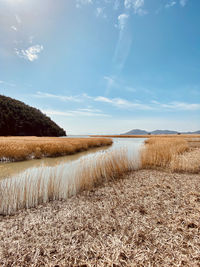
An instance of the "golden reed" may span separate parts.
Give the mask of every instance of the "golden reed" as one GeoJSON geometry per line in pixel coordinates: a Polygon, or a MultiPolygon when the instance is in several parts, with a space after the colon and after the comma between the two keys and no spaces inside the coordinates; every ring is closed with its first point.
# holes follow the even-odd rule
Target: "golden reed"
{"type": "Polygon", "coordinates": [[[89,157],[66,164],[55,167],[43,167],[37,168],[25,172],[14,178],[8,178],[0,181],[0,214],[8,215],[9,214],[13,214],[19,209],[35,207],[40,204],[55,200],[64,200],[77,193],[83,190],[88,190],[95,186],[112,179],[116,179],[125,173],[140,168],[139,161],[133,158],[128,157],[126,151],[113,151],[96,154],[89,157]]]}
{"type": "Polygon", "coordinates": [[[67,155],[74,154],[81,151],[85,151],[91,148],[103,146],[107,146],[112,144],[112,139],[106,138],[64,138],[42,137],[0,137],[0,161],[18,161],[30,159],[34,158],[51,157],[62,156],[67,155]]]}
{"type": "Polygon", "coordinates": [[[141,152],[141,165],[143,169],[151,169],[162,168],[170,170],[170,171],[196,173],[200,172],[200,149],[191,149],[187,141],[181,138],[150,138],[145,141],[145,145],[141,152]]]}

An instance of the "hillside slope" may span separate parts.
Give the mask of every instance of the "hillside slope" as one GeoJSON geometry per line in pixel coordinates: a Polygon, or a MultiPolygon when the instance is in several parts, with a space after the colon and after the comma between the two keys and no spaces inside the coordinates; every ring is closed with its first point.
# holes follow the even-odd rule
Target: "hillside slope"
{"type": "Polygon", "coordinates": [[[65,131],[61,128],[54,122],[48,117],[39,110],[27,105],[20,101],[1,95],[0,96],[0,135],[3,136],[60,136],[64,136],[66,135],[65,131]]]}

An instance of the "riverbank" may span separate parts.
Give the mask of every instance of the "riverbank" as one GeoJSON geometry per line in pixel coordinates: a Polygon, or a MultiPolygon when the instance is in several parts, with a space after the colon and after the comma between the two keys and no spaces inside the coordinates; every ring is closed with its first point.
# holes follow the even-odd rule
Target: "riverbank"
{"type": "Polygon", "coordinates": [[[47,137],[0,137],[0,162],[6,161],[11,162],[16,161],[20,161],[32,159],[38,159],[46,157],[56,157],[60,156],[71,155],[82,151],[86,151],[92,148],[111,145],[113,143],[112,139],[108,138],[69,138],[47,137]]]}
{"type": "Polygon", "coordinates": [[[140,170],[128,174],[121,179],[105,183],[94,190],[83,192],[63,202],[55,201],[36,208],[22,211],[13,216],[0,217],[0,266],[7,266],[93,266],[132,266],[198,266],[200,260],[199,256],[200,242],[199,232],[200,226],[199,222],[200,212],[200,191],[199,174],[176,174],[151,170],[140,170]]]}

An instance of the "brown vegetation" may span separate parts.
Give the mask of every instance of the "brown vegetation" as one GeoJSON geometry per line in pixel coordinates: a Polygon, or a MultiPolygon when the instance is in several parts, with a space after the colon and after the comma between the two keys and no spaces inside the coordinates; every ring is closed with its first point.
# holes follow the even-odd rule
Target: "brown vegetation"
{"type": "Polygon", "coordinates": [[[0,181],[0,214],[6,215],[15,213],[17,210],[25,208],[35,207],[40,204],[48,202],[52,200],[65,200],[81,191],[90,189],[97,185],[109,180],[118,178],[126,172],[139,168],[139,163],[133,159],[129,159],[125,151],[109,152],[100,154],[95,157],[88,158],[85,160],[75,161],[68,165],[61,165],[54,168],[41,168],[35,169],[25,172],[14,178],[5,179],[0,181]]]}
{"type": "Polygon", "coordinates": [[[150,266],[169,267],[184,266],[188,267],[199,266],[200,258],[200,237],[199,233],[200,225],[200,190],[199,175],[189,174],[174,174],[149,170],[142,170],[131,173],[123,179],[105,183],[103,187],[99,187],[94,190],[84,192],[65,201],[55,201],[33,209],[21,211],[13,216],[0,217],[0,266],[21,266],[25,267],[50,266],[96,266],[100,267],[107,266],[150,266]]]}
{"type": "Polygon", "coordinates": [[[174,155],[172,160],[170,164],[170,169],[175,172],[179,172],[196,173],[200,173],[200,149],[198,148],[190,150],[189,151],[184,153],[180,155],[174,155]]]}
{"type": "Polygon", "coordinates": [[[159,168],[164,168],[172,171],[185,172],[196,173],[200,172],[200,150],[196,149],[194,150],[190,148],[189,143],[185,139],[175,138],[167,139],[169,138],[151,138],[145,141],[145,145],[141,153],[141,162],[142,168],[152,169],[159,168]]]}
{"type": "Polygon", "coordinates": [[[111,145],[112,143],[112,139],[104,138],[64,138],[42,137],[0,137],[0,160],[9,161],[18,161],[25,160],[33,158],[52,157],[68,155],[87,150],[90,148],[111,145]]]}

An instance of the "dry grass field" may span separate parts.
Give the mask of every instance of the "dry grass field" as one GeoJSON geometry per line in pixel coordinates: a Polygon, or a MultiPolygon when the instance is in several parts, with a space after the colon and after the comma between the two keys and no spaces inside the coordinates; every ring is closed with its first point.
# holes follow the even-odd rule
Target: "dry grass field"
{"type": "Polygon", "coordinates": [[[123,152],[103,153],[92,165],[82,161],[75,178],[69,174],[74,183],[66,178],[64,170],[55,177],[51,176],[37,179],[29,177],[20,183],[15,181],[4,183],[0,190],[1,205],[0,226],[0,266],[36,267],[41,266],[116,266],[129,266],[133,267],[142,266],[153,266],[157,267],[180,266],[195,267],[200,265],[200,185],[199,181],[200,165],[200,149],[183,138],[149,138],[146,142],[141,155],[141,165],[130,163],[123,152]],[[21,209],[35,206],[37,208],[25,209],[21,209]],[[144,170],[135,170],[142,167],[144,170]],[[62,180],[60,174],[64,174],[62,180]],[[5,214],[13,214],[11,217],[5,214]]]}
{"type": "Polygon", "coordinates": [[[106,138],[60,138],[54,137],[56,138],[50,137],[0,137],[0,160],[5,161],[19,161],[33,158],[52,157],[62,156],[66,155],[70,155],[81,151],[85,151],[91,148],[96,147],[111,145],[112,143],[112,139],[106,138]]]}
{"type": "Polygon", "coordinates": [[[194,147],[190,145],[191,143],[184,139],[180,138],[165,138],[159,137],[161,138],[150,138],[145,141],[145,145],[141,153],[141,160],[142,168],[147,169],[167,169],[171,171],[181,172],[196,173],[200,172],[200,149],[194,147]]]}
{"type": "Polygon", "coordinates": [[[140,266],[171,267],[180,266],[195,267],[200,266],[200,190],[199,175],[193,174],[175,174],[151,170],[140,170],[123,177],[123,179],[105,183],[102,187],[97,187],[96,190],[86,191],[65,201],[55,201],[33,209],[21,211],[14,216],[0,217],[0,266],[32,267],[45,266],[100,266],[129,266],[133,267],[140,266]]]}

